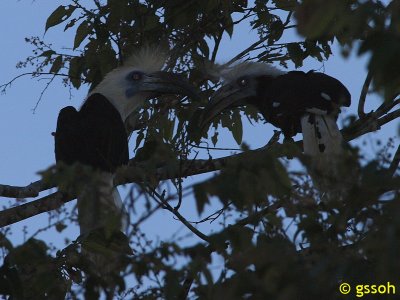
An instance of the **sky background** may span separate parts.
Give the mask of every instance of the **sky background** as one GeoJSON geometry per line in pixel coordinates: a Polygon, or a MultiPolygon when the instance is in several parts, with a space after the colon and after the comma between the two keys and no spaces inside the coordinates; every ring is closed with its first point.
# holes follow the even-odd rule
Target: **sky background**
{"type": "MultiPolygon", "coordinates": [[[[45,93],[38,107],[32,112],[46,84],[45,80],[32,79],[29,75],[15,81],[0,98],[0,134],[2,138],[0,149],[0,184],[24,186],[41,178],[36,173],[54,164],[54,142],[51,133],[55,131],[57,116],[60,109],[68,105],[79,107],[87,92],[87,87],[83,86],[79,91],[73,90],[71,100],[69,89],[63,86],[59,80],[55,80],[45,93]]],[[[46,19],[59,5],[68,3],[68,1],[30,1],[2,0],[0,6],[0,32],[1,36],[0,85],[31,69],[16,69],[16,64],[30,55],[33,47],[24,41],[25,37],[36,36],[43,37],[46,19]]],[[[321,70],[343,82],[348,88],[352,96],[353,104],[343,115],[356,112],[359,94],[366,75],[366,56],[360,58],[353,55],[346,59],[341,56],[338,46],[334,44],[333,49],[334,54],[327,62],[321,63],[307,60],[301,70],[307,71],[311,69],[321,70]]],[[[218,59],[221,63],[228,60],[257,40],[257,35],[247,26],[236,27],[232,41],[225,35],[218,59]]],[[[178,229],[188,232],[169,212],[161,211],[145,224],[145,230],[157,239],[169,238],[178,229]]],[[[272,134],[273,126],[261,123],[256,126],[244,123],[244,140],[252,149],[265,145],[272,134]]],[[[12,226],[14,233],[12,237],[13,243],[18,244],[24,241],[23,227],[28,226],[30,233],[46,225],[48,218],[46,213],[21,222],[12,226]]],[[[377,134],[368,134],[354,142],[360,145],[364,140],[366,152],[372,154],[377,148],[373,140],[378,136],[384,139],[396,136],[398,121],[386,126],[377,134]]],[[[55,28],[46,33],[45,40],[59,48],[72,45],[75,30],[64,32],[55,28]]],[[[72,226],[61,234],[51,231],[38,235],[42,240],[61,246],[65,234],[75,239],[78,234],[77,228],[72,226]]],[[[190,220],[198,220],[194,199],[187,199],[180,210],[190,220]]],[[[225,131],[220,137],[219,147],[227,147],[238,148],[230,134],[225,131]]],[[[375,94],[367,98],[366,111],[376,108],[380,101],[375,94]]],[[[204,224],[199,228],[207,233],[215,228],[212,224],[204,224]]],[[[15,203],[15,199],[0,198],[3,204],[15,203]]],[[[285,37],[292,40],[297,37],[293,30],[285,37]]],[[[230,152],[217,152],[216,156],[227,156],[230,152]]],[[[203,175],[187,180],[200,180],[207,177],[203,175]]],[[[74,200],[67,205],[70,210],[75,204],[74,200]]],[[[46,190],[41,196],[50,193],[46,190]]],[[[214,208],[220,207],[218,203],[214,208]]]]}

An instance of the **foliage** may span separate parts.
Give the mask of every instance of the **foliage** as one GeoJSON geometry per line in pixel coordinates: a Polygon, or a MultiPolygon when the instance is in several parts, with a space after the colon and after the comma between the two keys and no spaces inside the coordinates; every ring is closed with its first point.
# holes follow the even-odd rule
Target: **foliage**
{"type": "MultiPolygon", "coordinates": [[[[390,122],[399,114],[387,114],[394,106],[400,82],[398,53],[400,49],[399,2],[332,0],[275,0],[271,1],[185,0],[110,0],[106,2],[95,0],[84,7],[78,0],[71,0],[69,5],[58,7],[47,19],[45,31],[57,29],[75,30],[75,39],[69,53],[61,52],[36,36],[26,40],[34,46],[34,54],[18,67],[36,66],[34,77],[47,73],[64,77],[64,83],[78,89],[85,83],[94,88],[109,71],[122,63],[130,53],[147,44],[159,44],[171,50],[166,68],[186,75],[190,82],[201,90],[202,101],[195,102],[185,99],[174,100],[171,106],[163,106],[156,100],[131,116],[140,127],[136,128],[135,157],[130,164],[140,167],[142,179],[131,187],[131,194],[144,197],[146,212],[142,215],[136,214],[133,196],[129,207],[133,218],[128,237],[134,254],[123,255],[124,272],[107,279],[96,276],[82,257],[80,247],[89,244],[110,252],[114,240],[82,237],[55,254],[46,242],[30,239],[16,249],[3,234],[0,245],[4,252],[4,263],[0,270],[0,292],[18,299],[60,299],[65,295],[74,299],[83,294],[87,299],[96,299],[103,293],[111,300],[114,294],[127,299],[308,299],[340,298],[338,287],[341,281],[352,284],[398,283],[400,240],[399,176],[394,176],[399,158],[390,159],[394,145],[392,140],[386,141],[382,150],[372,160],[361,159],[365,149],[352,149],[355,154],[348,168],[348,177],[355,177],[349,188],[344,179],[339,184],[347,191],[340,198],[328,201],[314,189],[308,175],[288,167],[288,160],[296,159],[308,166],[297,145],[276,143],[262,151],[250,151],[246,145],[241,145],[244,155],[233,161],[219,163],[208,144],[208,139],[215,147],[220,137],[218,124],[230,131],[238,145],[242,143],[242,116],[257,122],[260,117],[251,108],[225,113],[215,120],[213,137],[189,125],[199,108],[205,105],[218,84],[207,72],[208,66],[215,61],[224,37],[233,37],[238,24],[247,24],[258,33],[259,40],[231,60],[245,59],[301,67],[307,57],[321,62],[330,58],[332,41],[338,41],[344,54],[354,53],[370,55],[368,68],[376,91],[383,92],[385,102],[374,114],[349,117],[344,131],[348,137],[355,138],[370,131],[386,116],[390,122]],[[142,223],[160,209],[166,209],[198,236],[190,245],[179,240],[152,242],[141,229],[142,223]],[[208,164],[219,170],[210,178],[192,185],[183,186],[186,169],[182,169],[183,162],[198,156],[203,146],[189,142],[188,131],[196,131],[199,141],[208,145],[203,153],[209,156],[208,164]],[[194,195],[199,215],[203,217],[197,224],[218,220],[212,234],[205,235],[179,212],[180,201],[187,201],[189,195],[194,195]],[[209,216],[203,215],[215,196],[221,208],[209,216]],[[160,168],[167,168],[171,181],[161,183],[157,174],[160,168]],[[289,38],[287,33],[295,29],[303,36],[299,39],[289,38]],[[176,200],[178,204],[173,208],[169,202],[176,200]]],[[[74,174],[80,167],[73,169],[51,170],[51,176],[64,192],[81,183],[74,174]]],[[[57,230],[64,231],[65,223],[57,222],[57,230]]]]}

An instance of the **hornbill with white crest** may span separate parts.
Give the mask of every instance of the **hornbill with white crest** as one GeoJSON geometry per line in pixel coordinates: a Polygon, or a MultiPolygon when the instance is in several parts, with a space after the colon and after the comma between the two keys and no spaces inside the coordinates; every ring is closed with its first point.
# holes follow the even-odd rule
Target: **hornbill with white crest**
{"type": "Polygon", "coordinates": [[[158,49],[145,48],[131,58],[122,66],[115,69],[106,75],[102,81],[90,92],[79,111],[70,106],[63,108],[59,113],[55,135],[55,153],[56,161],[70,164],[79,163],[90,166],[100,174],[99,199],[91,199],[89,190],[83,192],[77,197],[78,203],[78,218],[81,234],[87,234],[93,230],[110,225],[110,219],[114,224],[114,230],[120,230],[124,231],[127,221],[122,202],[117,190],[113,185],[113,179],[117,168],[128,163],[129,156],[128,147],[128,137],[124,123],[130,114],[141,107],[145,101],[163,94],[182,94],[190,96],[196,96],[191,86],[178,75],[168,72],[161,71],[166,58],[158,49]]]}
{"type": "Polygon", "coordinates": [[[336,123],[341,106],[350,106],[351,96],[348,90],[339,80],[322,73],[311,71],[307,72],[297,71],[284,72],[268,64],[259,62],[242,62],[231,67],[222,67],[218,72],[223,81],[222,87],[217,90],[203,112],[202,127],[209,123],[213,118],[224,110],[245,105],[254,105],[268,122],[281,129],[287,140],[301,132],[303,136],[303,142],[304,154],[311,156],[312,162],[317,172],[329,169],[334,162],[331,157],[337,157],[343,154],[343,137],[336,123]]]}

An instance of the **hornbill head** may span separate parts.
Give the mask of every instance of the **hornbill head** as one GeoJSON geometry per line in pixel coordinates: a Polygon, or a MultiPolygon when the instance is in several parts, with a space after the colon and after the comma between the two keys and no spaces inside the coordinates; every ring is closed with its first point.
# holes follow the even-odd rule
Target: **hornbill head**
{"type": "Polygon", "coordinates": [[[136,109],[143,105],[144,101],[165,94],[176,94],[185,95],[191,98],[198,99],[198,95],[194,87],[187,82],[184,78],[177,74],[161,70],[165,63],[166,57],[158,48],[154,49],[146,48],[138,54],[133,56],[122,66],[115,69],[106,75],[104,79],[90,94],[99,93],[105,96],[114,105],[121,115],[123,121],[136,109]]]}
{"type": "Polygon", "coordinates": [[[203,128],[208,124],[219,114],[223,111],[250,104],[258,106],[259,89],[263,87],[260,79],[271,78],[271,79],[286,73],[268,64],[252,62],[242,62],[232,67],[228,67],[220,71],[220,77],[224,80],[221,88],[216,91],[205,108],[201,120],[200,126],[203,128]]]}

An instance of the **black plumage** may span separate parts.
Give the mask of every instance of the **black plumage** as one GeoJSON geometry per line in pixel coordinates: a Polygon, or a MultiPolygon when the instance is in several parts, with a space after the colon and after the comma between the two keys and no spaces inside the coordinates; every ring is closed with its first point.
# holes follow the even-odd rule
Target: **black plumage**
{"type": "Polygon", "coordinates": [[[264,117],[265,121],[281,129],[287,140],[299,133],[303,134],[303,151],[307,157],[307,163],[310,167],[310,174],[318,188],[322,191],[339,191],[344,188],[340,180],[346,171],[346,159],[348,155],[342,135],[336,122],[342,106],[351,106],[351,96],[348,90],[339,80],[322,73],[311,71],[306,73],[299,71],[284,72],[264,63],[244,62],[231,67],[225,67],[219,75],[224,79],[222,87],[217,90],[206,107],[201,118],[200,126],[204,128],[213,118],[224,110],[240,106],[254,105],[264,117]]]}
{"type": "Polygon", "coordinates": [[[124,124],[118,111],[103,95],[97,93],[89,96],[79,111],[71,106],[65,107],[60,111],[57,122],[57,127],[55,135],[55,154],[57,162],[61,161],[67,164],[72,164],[76,162],[91,166],[99,170],[114,173],[116,169],[120,166],[128,163],[128,139],[124,124]]]}
{"type": "MultiPolygon", "coordinates": [[[[266,121],[279,128],[281,128],[286,138],[292,137],[298,133],[302,132],[301,119],[306,113],[324,114],[332,116],[336,120],[340,111],[340,106],[349,106],[351,102],[351,97],[349,92],[345,86],[338,80],[325,74],[311,71],[307,73],[299,71],[292,71],[276,77],[265,75],[256,77],[256,95],[248,98],[245,102],[256,106],[263,115],[266,121]]],[[[313,121],[311,117],[310,122],[313,121]]]]}

